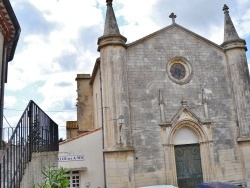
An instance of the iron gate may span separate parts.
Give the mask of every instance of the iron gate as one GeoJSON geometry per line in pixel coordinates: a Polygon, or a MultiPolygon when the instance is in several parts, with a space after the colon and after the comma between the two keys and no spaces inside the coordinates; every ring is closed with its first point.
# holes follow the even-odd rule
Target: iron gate
{"type": "Polygon", "coordinates": [[[198,184],[203,182],[200,153],[200,148],[199,144],[193,144],[191,145],[180,145],[175,146],[175,153],[176,167],[177,175],[178,187],[181,188],[192,188],[197,187],[198,184]]]}

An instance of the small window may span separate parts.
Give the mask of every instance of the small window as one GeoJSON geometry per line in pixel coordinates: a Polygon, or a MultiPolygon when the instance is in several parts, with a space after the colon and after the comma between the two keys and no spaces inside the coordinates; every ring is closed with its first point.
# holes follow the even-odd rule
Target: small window
{"type": "Polygon", "coordinates": [[[183,85],[181,84],[186,84],[191,80],[192,76],[192,67],[188,60],[182,57],[174,57],[176,58],[172,58],[167,64],[167,74],[171,81],[172,81],[178,84],[183,85]]]}
{"type": "Polygon", "coordinates": [[[177,63],[173,64],[170,68],[170,72],[173,77],[178,80],[180,80],[184,78],[186,74],[186,71],[184,65],[180,63],[177,63]]]}
{"type": "Polygon", "coordinates": [[[80,188],[80,175],[79,171],[70,171],[67,175],[67,176],[70,181],[69,188],[80,188]]]}

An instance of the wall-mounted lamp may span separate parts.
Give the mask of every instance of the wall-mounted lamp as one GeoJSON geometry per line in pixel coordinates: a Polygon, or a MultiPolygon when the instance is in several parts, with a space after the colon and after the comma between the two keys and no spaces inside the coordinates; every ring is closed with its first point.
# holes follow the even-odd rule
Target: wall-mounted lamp
{"type": "Polygon", "coordinates": [[[119,127],[119,133],[120,141],[119,139],[120,143],[121,145],[121,128],[124,123],[125,123],[125,119],[123,115],[120,115],[118,119],[119,127]]]}
{"type": "Polygon", "coordinates": [[[123,115],[120,115],[118,119],[119,125],[123,125],[125,123],[125,119],[123,115]]]}

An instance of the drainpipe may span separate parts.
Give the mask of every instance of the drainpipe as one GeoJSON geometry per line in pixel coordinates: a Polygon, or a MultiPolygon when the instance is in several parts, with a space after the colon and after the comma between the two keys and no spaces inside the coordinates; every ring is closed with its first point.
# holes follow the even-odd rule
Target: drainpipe
{"type": "Polygon", "coordinates": [[[1,82],[0,99],[0,150],[2,149],[3,133],[3,117],[4,99],[4,88],[7,78],[6,80],[7,72],[7,62],[8,64],[7,57],[8,47],[12,44],[13,44],[14,41],[18,40],[21,30],[20,28],[19,28],[16,33],[14,37],[10,41],[4,42],[3,49],[2,63],[1,78],[1,82]]]}
{"type": "MultiPolygon", "coordinates": [[[[104,152],[104,145],[105,147],[104,142],[104,125],[103,127],[104,123],[104,117],[103,119],[104,114],[102,113],[104,113],[103,108],[103,103],[102,88],[102,83],[101,72],[100,63],[98,66],[100,71],[99,78],[100,76],[99,80],[100,78],[100,87],[101,101],[101,105],[102,119],[101,118],[102,124],[102,138],[103,150],[104,152]]],[[[107,187],[106,182],[106,175],[105,160],[105,156],[103,151],[103,163],[104,167],[103,165],[104,169],[103,167],[104,171],[104,186],[105,188],[107,187]]],[[[100,62],[101,64],[101,59],[100,62]]]]}

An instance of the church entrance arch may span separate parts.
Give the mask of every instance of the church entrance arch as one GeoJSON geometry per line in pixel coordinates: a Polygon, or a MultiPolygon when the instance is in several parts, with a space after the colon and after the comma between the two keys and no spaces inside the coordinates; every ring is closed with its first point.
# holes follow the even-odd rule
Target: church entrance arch
{"type": "Polygon", "coordinates": [[[185,126],[177,130],[174,136],[174,141],[175,147],[174,145],[175,156],[176,170],[178,187],[181,188],[190,188],[197,187],[198,183],[202,183],[203,182],[202,171],[201,163],[199,139],[195,132],[191,129],[185,126]]]}
{"type": "Polygon", "coordinates": [[[208,140],[205,132],[202,128],[198,123],[191,121],[185,120],[180,122],[172,127],[169,136],[170,155],[171,161],[169,165],[173,164],[172,172],[173,184],[178,186],[180,188],[190,188],[197,187],[198,183],[204,182],[208,181],[208,174],[210,173],[209,164],[210,164],[208,146],[208,140]]]}

